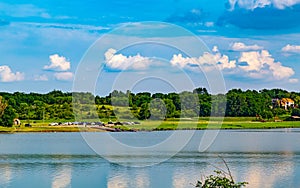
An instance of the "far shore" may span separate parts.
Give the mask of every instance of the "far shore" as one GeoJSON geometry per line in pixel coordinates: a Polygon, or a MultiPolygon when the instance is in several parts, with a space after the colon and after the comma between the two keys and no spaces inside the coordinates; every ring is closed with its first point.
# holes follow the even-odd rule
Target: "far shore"
{"type": "Polygon", "coordinates": [[[31,127],[26,127],[23,125],[19,126],[7,127],[0,127],[0,133],[42,133],[71,132],[128,132],[151,131],[159,131],[182,130],[214,130],[218,129],[225,130],[232,129],[230,130],[253,129],[267,129],[290,128],[300,128],[300,121],[282,121],[278,122],[270,121],[266,122],[254,121],[253,118],[225,118],[223,122],[220,122],[216,117],[215,119],[208,121],[208,119],[196,120],[175,120],[159,121],[149,120],[143,121],[137,125],[132,125],[98,126],[78,126],[74,125],[70,126],[61,125],[57,126],[49,126],[48,123],[31,123],[31,127]]]}

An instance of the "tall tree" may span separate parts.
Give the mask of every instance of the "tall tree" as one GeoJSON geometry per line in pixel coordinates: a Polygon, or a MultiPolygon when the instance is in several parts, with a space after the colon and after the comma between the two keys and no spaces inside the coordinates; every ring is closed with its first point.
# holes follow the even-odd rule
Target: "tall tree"
{"type": "Polygon", "coordinates": [[[145,103],[141,105],[141,108],[139,112],[139,116],[138,118],[142,120],[147,119],[151,116],[150,115],[149,104],[147,103],[145,103]]]}
{"type": "Polygon", "coordinates": [[[16,116],[16,115],[13,108],[11,106],[7,106],[6,109],[5,109],[3,114],[0,118],[0,124],[1,126],[10,127],[13,125],[13,121],[16,116]]]}
{"type": "Polygon", "coordinates": [[[3,115],[5,110],[8,105],[6,101],[4,100],[2,96],[0,96],[0,117],[3,115]]]}

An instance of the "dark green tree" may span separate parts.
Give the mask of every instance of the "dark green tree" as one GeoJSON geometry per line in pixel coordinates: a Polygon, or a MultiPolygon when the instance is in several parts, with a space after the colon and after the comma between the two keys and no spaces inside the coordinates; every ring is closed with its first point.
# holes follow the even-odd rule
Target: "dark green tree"
{"type": "Polygon", "coordinates": [[[15,113],[13,108],[11,106],[7,106],[6,109],[5,109],[3,114],[0,118],[0,125],[3,126],[8,127],[12,127],[14,118],[16,117],[16,113],[15,113]]]}
{"type": "Polygon", "coordinates": [[[143,103],[145,104],[142,104],[140,109],[138,118],[141,120],[148,119],[150,116],[149,104],[147,103],[143,103]]]}
{"type": "Polygon", "coordinates": [[[298,108],[294,108],[292,111],[291,115],[294,116],[300,116],[300,109],[298,108]]]}
{"type": "Polygon", "coordinates": [[[8,105],[6,101],[4,100],[2,96],[0,96],[0,118],[4,113],[4,112],[8,105]]]}
{"type": "Polygon", "coordinates": [[[268,120],[272,118],[273,118],[273,114],[272,111],[268,110],[263,111],[261,114],[260,114],[263,119],[268,119],[268,120]]]}
{"type": "Polygon", "coordinates": [[[161,120],[165,118],[166,117],[167,109],[164,102],[160,99],[155,99],[151,101],[150,106],[150,111],[151,115],[150,118],[153,119],[157,119],[161,120]]]}
{"type": "Polygon", "coordinates": [[[165,104],[167,110],[166,115],[167,118],[170,118],[175,116],[176,109],[175,105],[174,105],[172,100],[170,99],[165,99],[163,100],[165,104]]]}

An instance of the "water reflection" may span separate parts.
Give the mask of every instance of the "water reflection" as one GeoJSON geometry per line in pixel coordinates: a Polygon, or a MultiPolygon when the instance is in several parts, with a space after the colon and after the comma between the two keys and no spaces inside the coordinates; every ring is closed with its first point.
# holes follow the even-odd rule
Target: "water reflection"
{"type": "MultiPolygon", "coordinates": [[[[190,146],[176,156],[165,162],[154,166],[150,166],[142,168],[132,168],[120,165],[112,164],[90,151],[88,152],[87,146],[83,144],[80,138],[75,139],[79,134],[35,134],[34,136],[27,134],[3,135],[4,139],[0,146],[0,187],[73,187],[134,188],[148,188],[152,187],[175,188],[193,188],[193,185],[205,175],[211,174],[215,168],[211,164],[226,169],[222,161],[217,155],[221,155],[227,162],[235,179],[239,181],[246,181],[250,183],[249,187],[253,188],[264,187],[276,188],[287,187],[300,187],[300,130],[297,132],[288,133],[282,132],[235,132],[225,131],[221,133],[215,143],[207,153],[199,153],[198,150],[199,139],[192,140],[190,146]],[[41,140],[46,143],[45,147],[40,147],[41,140]]],[[[163,157],[163,153],[159,152],[139,156],[127,155],[115,156],[117,160],[121,157],[126,163],[145,164],[151,163],[159,157],[163,157]]],[[[149,135],[150,140],[154,135],[149,135]]]]}
{"type": "MultiPolygon", "coordinates": [[[[247,154],[222,153],[230,168],[231,173],[236,181],[246,181],[249,183],[249,187],[254,188],[262,188],[260,187],[268,188],[281,187],[285,185],[284,187],[295,187],[295,182],[293,182],[293,175],[298,173],[300,173],[296,171],[295,154],[291,153],[277,153],[261,154],[257,153],[247,154]]],[[[216,159],[219,157],[214,157],[208,154],[209,158],[205,160],[208,163],[190,163],[181,167],[178,164],[175,171],[174,169],[173,179],[172,182],[173,188],[191,188],[195,185],[198,180],[203,180],[205,176],[207,176],[214,173],[214,170],[221,170],[227,171],[226,168],[221,159],[216,159]]]]}
{"type": "MultiPolygon", "coordinates": [[[[102,159],[91,156],[41,156],[34,158],[35,162],[30,161],[29,158],[33,160],[32,156],[19,156],[10,155],[3,158],[8,161],[0,163],[0,187],[22,187],[22,185],[30,185],[33,187],[50,187],[54,188],[75,187],[95,187],[118,188],[148,188],[153,187],[176,188],[193,188],[197,181],[216,170],[215,166],[223,169],[227,169],[216,153],[183,153],[163,163],[154,166],[141,168],[125,167],[121,165],[111,164],[102,159]]],[[[238,181],[245,181],[249,182],[249,187],[254,188],[267,187],[265,188],[290,187],[299,187],[299,181],[295,177],[299,177],[300,171],[300,154],[286,153],[219,153],[227,162],[234,177],[238,181]]],[[[143,158],[146,163],[149,159],[144,155],[139,161],[143,158]]]]}
{"type": "Polygon", "coordinates": [[[199,176],[196,174],[192,172],[193,173],[188,173],[182,170],[180,171],[176,171],[173,176],[173,180],[172,184],[174,188],[183,188],[196,187],[193,185],[195,185],[197,181],[195,180],[200,180],[200,177],[202,176],[199,176]]]}
{"type": "Polygon", "coordinates": [[[72,170],[71,166],[67,165],[62,165],[64,166],[60,166],[56,171],[53,177],[52,184],[51,188],[61,188],[70,187],[72,176],[72,170]]]}
{"type": "MultiPolygon", "coordinates": [[[[288,179],[293,176],[294,172],[294,165],[295,165],[293,161],[293,154],[289,153],[285,153],[278,157],[281,157],[279,158],[274,161],[267,161],[255,163],[252,163],[244,174],[241,179],[247,180],[249,183],[249,187],[251,184],[251,188],[259,188],[263,187],[268,188],[276,187],[276,185],[279,185],[281,181],[287,180],[286,182],[289,182],[288,179]]],[[[285,187],[293,187],[291,182],[290,185],[286,183],[285,187]]]]}
{"type": "Polygon", "coordinates": [[[128,170],[131,168],[124,170],[120,170],[126,167],[121,167],[119,168],[113,168],[113,169],[109,175],[107,183],[107,188],[132,188],[130,187],[139,188],[145,188],[150,187],[150,180],[148,172],[144,169],[140,169],[135,172],[132,172],[132,170],[128,170]],[[121,173],[119,172],[122,171],[121,173]]]}
{"type": "Polygon", "coordinates": [[[150,184],[150,180],[147,173],[144,171],[140,174],[137,174],[135,180],[136,187],[139,188],[149,187],[150,184]]]}
{"type": "Polygon", "coordinates": [[[128,181],[130,180],[123,176],[115,176],[113,177],[112,177],[109,179],[107,184],[107,188],[125,188],[129,187],[128,181]]]}
{"type": "Polygon", "coordinates": [[[12,178],[12,170],[9,164],[2,164],[4,165],[0,165],[0,187],[8,187],[9,184],[12,178]]]}

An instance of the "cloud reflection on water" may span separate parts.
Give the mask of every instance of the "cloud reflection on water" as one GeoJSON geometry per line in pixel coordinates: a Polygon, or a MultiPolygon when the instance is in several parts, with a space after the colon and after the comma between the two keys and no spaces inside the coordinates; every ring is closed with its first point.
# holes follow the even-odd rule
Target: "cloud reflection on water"
{"type": "Polygon", "coordinates": [[[50,187],[55,188],[61,188],[70,187],[72,176],[72,170],[71,166],[67,165],[64,165],[64,166],[59,167],[56,171],[53,177],[52,186],[50,187]]]}
{"type": "Polygon", "coordinates": [[[1,169],[0,172],[0,187],[5,187],[9,185],[11,181],[12,177],[12,172],[11,168],[9,164],[3,164],[5,165],[1,165],[0,168],[1,169]]]}

